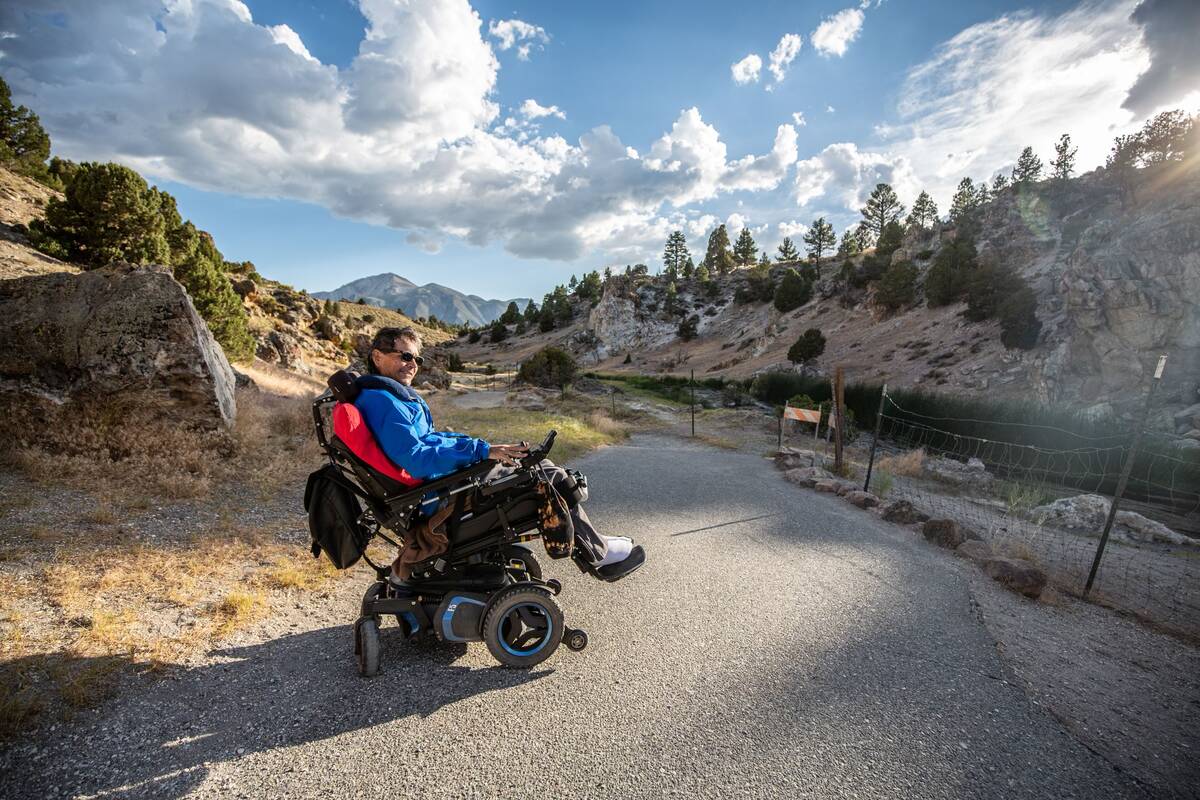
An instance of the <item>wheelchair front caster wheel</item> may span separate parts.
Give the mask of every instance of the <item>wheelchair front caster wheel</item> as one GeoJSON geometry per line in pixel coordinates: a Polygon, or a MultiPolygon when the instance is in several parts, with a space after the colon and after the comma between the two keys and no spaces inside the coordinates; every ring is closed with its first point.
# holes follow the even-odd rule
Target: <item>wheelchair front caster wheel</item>
{"type": "Polygon", "coordinates": [[[366,677],[372,677],[378,673],[380,662],[380,641],[379,626],[375,619],[368,617],[359,620],[355,625],[356,653],[358,660],[358,669],[361,676],[366,677]]]}
{"type": "Polygon", "coordinates": [[[568,629],[564,640],[566,645],[571,651],[578,652],[585,649],[589,641],[587,633],[580,629],[568,629]]]}

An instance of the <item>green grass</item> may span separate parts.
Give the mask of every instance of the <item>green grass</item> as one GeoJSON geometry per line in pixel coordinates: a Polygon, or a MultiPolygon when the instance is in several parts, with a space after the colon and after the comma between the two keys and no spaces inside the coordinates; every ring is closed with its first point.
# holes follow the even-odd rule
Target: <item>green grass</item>
{"type": "Polygon", "coordinates": [[[624,426],[610,419],[599,410],[586,414],[580,413],[523,410],[506,407],[503,408],[471,409],[448,408],[439,410],[438,423],[497,444],[525,441],[531,444],[540,442],[551,429],[557,430],[558,434],[551,456],[556,463],[565,463],[598,447],[621,441],[627,436],[624,426]]]}

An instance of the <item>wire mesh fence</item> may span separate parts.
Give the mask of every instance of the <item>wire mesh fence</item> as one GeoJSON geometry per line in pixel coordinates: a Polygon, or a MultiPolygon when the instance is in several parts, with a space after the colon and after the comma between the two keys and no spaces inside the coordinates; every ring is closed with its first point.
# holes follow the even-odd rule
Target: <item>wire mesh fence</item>
{"type": "Polygon", "coordinates": [[[870,488],[890,499],[903,499],[931,517],[954,519],[1001,554],[1029,559],[1041,566],[1054,586],[1070,594],[1081,595],[1188,635],[1200,636],[1200,537],[1200,482],[1200,461],[1158,446],[1139,449],[1129,431],[1094,437],[1032,421],[1004,423],[1004,430],[989,422],[989,437],[967,435],[972,420],[938,418],[917,413],[884,394],[878,421],[879,436],[870,488]],[[1115,516],[1109,521],[1112,501],[1128,458],[1129,476],[1115,516]],[[1101,548],[1102,534],[1111,523],[1111,534],[1101,548]],[[1089,592],[1088,582],[1094,563],[1097,569],[1089,592]]]}

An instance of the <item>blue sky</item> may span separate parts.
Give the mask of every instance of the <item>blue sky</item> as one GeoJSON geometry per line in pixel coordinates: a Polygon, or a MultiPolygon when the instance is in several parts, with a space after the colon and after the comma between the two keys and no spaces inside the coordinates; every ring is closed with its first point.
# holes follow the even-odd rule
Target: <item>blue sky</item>
{"type": "MultiPolygon", "coordinates": [[[[420,283],[434,281],[488,297],[539,296],[575,272],[644,260],[655,269],[666,231],[682,226],[695,252],[717,222],[748,226],[768,250],[822,214],[840,231],[856,219],[854,210],[878,179],[894,183],[906,203],[927,188],[944,209],[959,177],[986,178],[1009,167],[1023,144],[1034,145],[1047,161],[1058,133],[1073,133],[1084,170],[1100,164],[1112,136],[1133,128],[1156,107],[1200,103],[1193,59],[1160,82],[1151,67],[1178,58],[1130,17],[1137,0],[1086,3],[936,2],[583,3],[351,0],[198,0],[186,6],[139,0],[101,4],[15,0],[0,11],[0,70],[18,98],[40,113],[60,153],[79,159],[110,159],[129,164],[177,196],[182,213],[213,234],[227,258],[253,260],[265,275],[311,290],[329,289],[363,275],[393,271],[420,283]],[[770,70],[771,54],[787,33],[800,36],[801,46],[778,80],[770,70]],[[1140,74],[1156,79],[1152,100],[1130,101],[1140,74]]],[[[1152,0],[1155,14],[1187,14],[1179,0],[1152,0]]]]}

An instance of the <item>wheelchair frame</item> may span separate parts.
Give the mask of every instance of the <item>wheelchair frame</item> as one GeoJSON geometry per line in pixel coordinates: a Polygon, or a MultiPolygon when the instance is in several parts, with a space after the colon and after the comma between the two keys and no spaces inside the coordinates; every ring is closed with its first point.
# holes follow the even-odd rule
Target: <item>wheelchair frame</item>
{"type": "Polygon", "coordinates": [[[358,620],[354,624],[355,648],[360,674],[368,677],[378,672],[380,660],[379,628],[383,617],[392,615],[408,640],[432,635],[443,641],[484,641],[495,658],[506,667],[531,667],[551,656],[561,641],[576,652],[586,648],[589,639],[584,631],[567,627],[554,597],[563,589],[558,579],[543,580],[537,560],[521,545],[543,537],[547,550],[555,559],[575,554],[569,516],[560,512],[580,499],[587,480],[575,472],[575,488],[556,511],[549,494],[558,495],[539,464],[553,445],[555,431],[512,473],[490,482],[483,480],[497,462],[488,460],[410,488],[373,470],[333,433],[325,418],[338,401],[329,390],[312,402],[313,416],[319,444],[346,483],[365,506],[357,522],[364,535],[363,558],[377,573],[364,595],[358,620]],[[455,506],[445,525],[450,549],[413,566],[413,578],[399,586],[388,579],[391,565],[374,563],[365,552],[368,542],[376,536],[398,548],[403,545],[384,531],[391,531],[401,538],[421,519],[421,508],[431,493],[455,506]],[[531,634],[535,643],[524,647],[531,634]],[[542,533],[552,523],[559,527],[542,533]]]}

